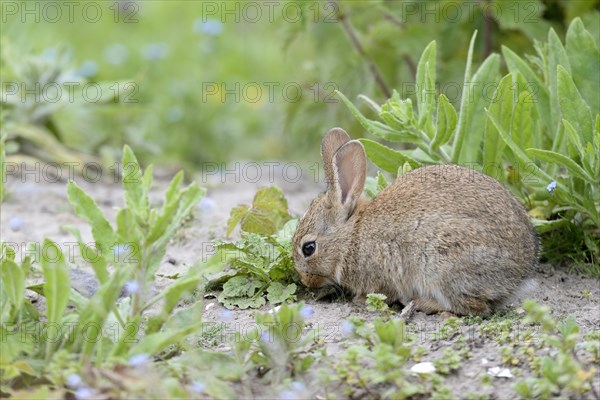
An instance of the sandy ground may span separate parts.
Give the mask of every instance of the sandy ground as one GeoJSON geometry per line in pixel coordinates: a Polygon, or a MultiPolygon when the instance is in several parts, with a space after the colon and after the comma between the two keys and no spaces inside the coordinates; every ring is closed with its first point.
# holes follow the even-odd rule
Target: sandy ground
{"type": "MultiPolygon", "coordinates": [[[[250,204],[258,187],[274,183],[282,187],[288,199],[291,213],[301,216],[310,201],[325,186],[315,181],[312,167],[302,168],[302,179],[295,178],[294,171],[281,162],[263,169],[258,180],[253,183],[255,175],[243,174],[243,162],[239,173],[199,175],[194,178],[208,190],[206,198],[200,203],[195,213],[195,219],[174,239],[158,272],[165,275],[182,274],[202,257],[206,257],[212,238],[224,239],[226,222],[231,208],[241,203],[250,204]]],[[[9,242],[23,252],[27,242],[41,243],[44,238],[51,238],[67,252],[75,239],[62,228],[66,225],[80,227],[85,241],[92,241],[89,229],[73,212],[67,198],[65,182],[47,183],[42,176],[29,175],[25,176],[8,175],[7,189],[8,196],[0,211],[0,236],[2,241],[9,242]]],[[[541,265],[536,273],[537,287],[530,297],[542,304],[550,306],[558,317],[573,315],[584,333],[600,329],[600,281],[546,265],[541,265]]],[[[458,372],[448,377],[447,381],[456,395],[481,387],[481,378],[490,367],[501,366],[498,343],[492,339],[480,337],[474,325],[472,333],[466,333],[473,356],[458,372]]],[[[306,297],[305,301],[316,311],[309,321],[310,326],[321,327],[329,354],[334,355],[343,349],[344,321],[350,316],[360,316],[371,319],[374,315],[357,305],[347,302],[316,301],[306,297]]],[[[115,208],[123,205],[123,194],[120,184],[102,182],[92,183],[78,177],[78,182],[98,203],[112,223],[116,214],[115,208]]],[[[239,310],[229,313],[213,298],[206,298],[204,320],[226,325],[228,329],[250,329],[253,325],[253,310],[239,310]]],[[[436,359],[451,342],[444,340],[430,341],[430,334],[439,328],[443,320],[439,315],[427,315],[417,312],[411,322],[421,338],[419,344],[425,346],[429,353],[423,360],[436,359]]],[[[496,398],[514,398],[511,387],[516,379],[493,378],[491,385],[478,391],[491,394],[496,398]]],[[[165,177],[159,175],[155,180],[150,202],[158,203],[168,182],[165,177]]],[[[82,291],[93,289],[93,283],[83,277],[79,283],[76,278],[72,283],[82,291]]],[[[167,285],[172,280],[158,277],[155,291],[167,285]]],[[[228,344],[217,336],[211,345],[224,349],[228,344]]],[[[515,377],[529,373],[514,369],[515,377]]],[[[595,385],[600,386],[600,375],[595,385]]],[[[268,304],[262,311],[269,309],[268,304]]]]}

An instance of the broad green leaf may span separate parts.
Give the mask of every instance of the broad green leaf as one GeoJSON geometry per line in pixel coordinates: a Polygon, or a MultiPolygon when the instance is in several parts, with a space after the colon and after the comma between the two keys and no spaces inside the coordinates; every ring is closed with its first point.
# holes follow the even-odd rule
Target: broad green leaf
{"type": "Polygon", "coordinates": [[[550,220],[552,221],[543,220],[532,218],[531,220],[538,233],[540,234],[562,227],[570,224],[571,222],[568,220],[564,219],[550,220]]]}
{"type": "Polygon", "coordinates": [[[146,186],[151,183],[151,177],[144,177],[138,162],[133,152],[129,146],[125,144],[123,151],[123,157],[122,161],[123,173],[122,179],[125,192],[125,201],[127,206],[131,211],[135,215],[145,222],[148,217],[149,207],[148,198],[146,190],[146,186]]]}
{"type": "Polygon", "coordinates": [[[466,129],[465,127],[468,116],[472,107],[472,102],[469,101],[468,89],[470,86],[472,72],[472,60],[474,44],[476,39],[477,31],[475,31],[470,41],[467,58],[464,76],[459,118],[457,124],[455,141],[453,145],[453,151],[451,160],[455,165],[459,162],[464,140],[466,133],[466,129]]]}
{"type": "Polygon", "coordinates": [[[149,274],[154,274],[165,253],[168,242],[180,228],[185,218],[189,216],[198,203],[205,194],[206,190],[197,186],[195,181],[180,193],[180,200],[177,208],[175,212],[165,219],[164,223],[166,226],[162,232],[161,236],[157,239],[153,246],[151,254],[146,267],[149,274]]]}
{"type": "Polygon", "coordinates": [[[502,51],[504,58],[510,72],[515,73],[520,72],[524,77],[530,88],[535,91],[536,101],[542,123],[546,124],[549,132],[553,132],[556,130],[556,126],[549,126],[552,122],[549,93],[546,85],[527,63],[514,52],[505,46],[502,46],[502,51]]]}
{"type": "Polygon", "coordinates": [[[340,92],[336,90],[336,93],[358,121],[363,127],[367,131],[374,135],[389,141],[400,142],[411,142],[413,143],[419,141],[420,139],[408,133],[395,130],[380,122],[371,120],[367,118],[340,92]]]}
{"type": "Polygon", "coordinates": [[[557,68],[558,74],[558,90],[560,106],[563,118],[570,122],[580,136],[583,144],[593,141],[593,128],[592,115],[590,109],[584,100],[567,71],[560,64],[557,68]]]}
{"type": "Polygon", "coordinates": [[[68,303],[70,287],[70,282],[68,270],[61,250],[55,243],[46,238],[43,243],[43,247],[41,262],[44,277],[45,281],[44,286],[44,293],[46,300],[46,315],[49,323],[59,323],[63,315],[68,303]]]}
{"type": "Polygon", "coordinates": [[[432,150],[436,149],[445,144],[449,141],[453,134],[457,123],[457,115],[456,111],[445,95],[441,94],[438,101],[437,118],[437,127],[435,135],[431,145],[432,150]]]}
{"type": "Polygon", "coordinates": [[[253,201],[253,207],[259,209],[267,211],[267,210],[280,215],[288,215],[288,203],[282,190],[276,186],[260,188],[255,195],[253,201]]]}
{"type": "Polygon", "coordinates": [[[571,123],[565,119],[563,119],[562,122],[568,137],[571,144],[578,152],[580,158],[583,158],[584,152],[584,147],[581,141],[580,137],[571,123]]]}
{"type": "Polygon", "coordinates": [[[76,214],[87,222],[91,227],[96,246],[104,258],[109,257],[113,247],[117,242],[116,234],[102,212],[92,198],[88,195],[74,182],[70,181],[67,187],[69,201],[73,207],[76,214]]]}
{"type": "Polygon", "coordinates": [[[268,301],[274,305],[279,304],[285,302],[289,300],[295,300],[296,296],[294,294],[296,290],[296,284],[292,283],[286,286],[279,282],[272,282],[267,290],[267,297],[268,301]]]}
{"type": "Polygon", "coordinates": [[[477,31],[475,31],[470,42],[465,70],[461,100],[460,112],[457,123],[456,132],[451,161],[456,164],[463,162],[477,162],[479,158],[481,141],[483,137],[485,119],[482,114],[487,101],[482,94],[485,85],[498,81],[499,57],[497,54],[493,54],[488,57],[474,75],[472,75],[472,62],[473,52],[477,31]]]}
{"type": "Polygon", "coordinates": [[[484,135],[486,120],[484,110],[489,104],[491,92],[490,88],[494,87],[500,78],[499,74],[500,58],[498,54],[492,54],[485,60],[464,89],[463,95],[467,97],[467,106],[464,116],[462,107],[460,117],[462,121],[459,128],[463,130],[463,145],[460,151],[459,163],[481,163],[481,147],[484,135]]]}
{"type": "Polygon", "coordinates": [[[230,237],[233,231],[238,224],[242,218],[248,211],[251,208],[247,205],[239,205],[235,207],[230,211],[230,216],[227,222],[227,237],[230,237]]]}
{"type": "Polygon", "coordinates": [[[598,91],[600,84],[600,51],[592,35],[585,28],[580,18],[575,18],[571,23],[568,29],[566,37],[566,49],[568,54],[571,67],[571,75],[577,88],[591,109],[593,114],[600,112],[600,98],[598,91]]]}
{"type": "Polygon", "coordinates": [[[269,212],[260,209],[250,208],[242,217],[240,223],[241,229],[245,232],[261,234],[274,234],[277,230],[277,225],[269,212]]]}
{"type": "MultiPolygon", "coordinates": [[[[123,208],[118,210],[116,218],[118,244],[123,244],[140,243],[144,242],[144,238],[145,230],[138,223],[131,209],[127,208],[123,208]]],[[[149,236],[146,240],[146,244],[148,245],[152,243],[151,238],[155,230],[152,230],[149,236]]]]}
{"type": "Polygon", "coordinates": [[[6,163],[5,161],[6,155],[4,138],[3,135],[0,139],[0,202],[1,204],[4,198],[4,194],[6,178],[6,163]]]}
{"type": "Polygon", "coordinates": [[[396,174],[399,168],[406,162],[415,168],[419,167],[421,164],[417,161],[398,151],[392,149],[374,141],[367,139],[358,139],[363,145],[367,155],[372,162],[384,171],[396,174]]]}
{"type": "Polygon", "coordinates": [[[101,254],[98,250],[87,245],[82,239],[79,229],[72,227],[63,227],[76,238],[81,255],[83,259],[91,264],[94,270],[96,277],[101,284],[107,281],[109,277],[109,274],[107,268],[107,258],[101,254]]]}
{"type": "Polygon", "coordinates": [[[528,148],[532,146],[534,131],[534,117],[532,114],[535,99],[533,98],[533,94],[529,90],[525,91],[520,91],[517,103],[514,109],[511,130],[512,137],[516,144],[521,148],[528,148]]]}
{"type": "MultiPolygon", "coordinates": [[[[557,66],[562,65],[570,74],[570,65],[567,53],[554,29],[551,28],[548,33],[548,69],[547,73],[548,73],[550,104],[550,125],[549,125],[551,136],[554,140],[558,139],[558,133],[561,118],[560,113],[560,108],[557,81],[557,66]]],[[[560,150],[562,143],[554,143],[553,149],[560,150]]]]}
{"type": "Polygon", "coordinates": [[[4,292],[7,295],[10,302],[14,307],[14,315],[18,315],[24,301],[26,272],[16,263],[13,261],[8,259],[4,259],[0,262],[1,282],[1,286],[4,292]]]}
{"type": "Polygon", "coordinates": [[[156,354],[170,345],[175,344],[183,340],[188,336],[201,328],[203,323],[198,321],[197,323],[178,330],[170,330],[163,332],[152,333],[152,334],[145,336],[127,352],[130,357],[137,354],[156,354]]]}
{"type": "MultiPolygon", "coordinates": [[[[506,74],[501,80],[494,94],[489,107],[489,112],[496,118],[506,131],[510,131],[512,115],[514,106],[513,99],[513,74],[506,74]]],[[[494,166],[494,170],[501,165],[503,152],[505,147],[504,143],[493,123],[488,118],[486,125],[484,135],[482,164],[484,167],[484,171],[490,171],[490,166],[494,166]]]]}
{"type": "Polygon", "coordinates": [[[528,148],[526,151],[528,154],[536,157],[543,161],[553,163],[563,167],[567,168],[570,173],[593,184],[597,184],[585,171],[584,169],[575,162],[569,158],[561,154],[550,151],[538,149],[528,148]]]}
{"type": "MultiPolygon", "coordinates": [[[[548,183],[555,180],[542,170],[534,163],[530,160],[526,153],[521,149],[518,146],[512,139],[510,135],[504,128],[495,116],[491,114],[489,110],[486,110],[489,120],[493,123],[499,134],[507,146],[511,149],[513,153],[519,160],[523,165],[531,165],[536,175],[541,178],[548,183]]],[[[566,191],[568,190],[561,183],[557,182],[557,187],[558,187],[566,191]]]]}
{"type": "Polygon", "coordinates": [[[419,128],[425,132],[431,138],[433,138],[434,132],[433,119],[433,115],[435,107],[436,93],[436,89],[435,85],[436,79],[436,42],[432,41],[424,50],[417,66],[416,78],[417,88],[417,103],[419,115],[419,128]]]}
{"type": "Polygon", "coordinates": [[[119,295],[121,293],[126,282],[131,279],[133,273],[132,269],[123,266],[116,268],[109,281],[100,286],[96,293],[90,298],[81,312],[77,327],[73,333],[76,336],[66,341],[71,344],[75,352],[81,348],[81,352],[89,358],[100,341],[89,339],[99,330],[103,329],[106,319],[116,303],[119,295]]]}

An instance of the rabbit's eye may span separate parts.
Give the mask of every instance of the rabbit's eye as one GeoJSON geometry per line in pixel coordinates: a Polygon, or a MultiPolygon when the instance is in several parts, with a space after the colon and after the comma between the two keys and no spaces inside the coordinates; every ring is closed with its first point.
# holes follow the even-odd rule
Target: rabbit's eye
{"type": "Polygon", "coordinates": [[[316,243],[313,241],[309,242],[307,242],[303,244],[302,248],[302,252],[305,257],[309,257],[310,256],[315,252],[316,248],[316,243]]]}

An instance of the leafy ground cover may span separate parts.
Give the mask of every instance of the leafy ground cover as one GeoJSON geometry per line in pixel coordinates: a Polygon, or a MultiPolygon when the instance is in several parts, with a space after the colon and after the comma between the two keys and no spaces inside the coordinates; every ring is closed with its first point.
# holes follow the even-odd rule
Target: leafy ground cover
{"type": "MultiPolygon", "coordinates": [[[[527,62],[504,48],[503,56],[510,73],[502,78],[499,73],[500,55],[491,54],[475,73],[471,73],[472,38],[465,75],[465,89],[474,81],[496,83],[496,94],[513,93],[487,105],[479,92],[469,101],[465,95],[458,111],[444,96],[428,96],[435,84],[436,43],[427,46],[416,69],[418,88],[416,107],[395,93],[382,107],[366,98],[383,122],[367,119],[348,99],[343,100],[367,131],[389,141],[401,142],[396,149],[362,138],[371,161],[384,171],[369,181],[367,194],[374,197],[396,175],[419,165],[442,162],[472,162],[474,167],[501,166],[497,178],[522,197],[548,243],[573,228],[581,232],[579,248],[569,235],[573,270],[580,268],[586,275],[570,274],[542,264],[536,274],[540,286],[526,300],[486,319],[418,315],[407,320],[379,294],[369,294],[365,307],[350,303],[339,287],[328,293],[312,293],[300,287],[289,252],[296,219],[319,188],[319,182],[295,182],[280,190],[277,186],[207,184],[211,198],[195,182],[183,188],[183,172],[168,181],[159,179],[155,188],[153,166],[142,171],[131,149],[125,145],[118,178],[122,185],[87,182],[81,177],[66,184],[23,180],[19,176],[2,177],[2,226],[0,311],[2,350],[0,361],[0,392],[17,398],[232,397],[414,398],[575,397],[599,398],[600,306],[598,279],[598,190],[600,134],[598,104],[589,88],[597,85],[597,77],[585,69],[598,63],[598,45],[577,18],[568,31],[565,47],[551,30],[546,44],[537,44],[538,55],[527,62]],[[521,172],[531,168],[536,180],[526,183],[521,172]],[[524,84],[525,91],[511,93],[524,84]]],[[[0,152],[4,162],[4,140],[0,152]]]]}
{"type": "MultiPolygon", "coordinates": [[[[30,342],[33,348],[11,354],[2,351],[2,391],[18,398],[76,396],[82,398],[97,396],[162,398],[169,397],[264,397],[299,398],[312,397],[335,398],[468,397],[472,398],[543,397],[553,395],[593,397],[598,390],[598,342],[600,293],[596,280],[543,265],[535,275],[540,285],[531,295],[539,305],[529,304],[486,319],[466,318],[443,320],[440,316],[418,313],[407,323],[399,319],[398,307],[385,308],[379,296],[371,296],[368,310],[337,296],[316,301],[311,294],[297,290],[296,301],[278,308],[268,302],[268,292],[262,293],[267,303],[256,309],[225,308],[218,299],[219,291],[193,292],[183,296],[154,337],[145,328],[163,313],[165,303],[157,302],[143,311],[141,330],[117,330],[118,322],[110,318],[105,326],[104,339],[96,345],[89,358],[73,347],[57,348],[46,363],[46,341],[30,342]],[[172,342],[165,339],[186,326],[195,326],[185,337],[172,342]],[[152,347],[141,348],[145,338],[154,338],[152,347]],[[118,352],[109,350],[121,342],[126,347],[118,352]]],[[[234,239],[227,239],[227,222],[231,210],[239,203],[251,204],[259,185],[211,184],[207,196],[194,209],[194,218],[185,223],[173,238],[148,287],[150,298],[189,278],[200,257],[209,272],[212,251],[205,250],[215,237],[235,242],[240,233],[233,232],[234,239]]],[[[77,239],[62,225],[79,229],[84,243],[94,242],[89,226],[70,208],[64,183],[29,184],[9,179],[8,196],[3,205],[1,235],[17,244],[52,236],[61,248],[77,239]],[[22,219],[20,227],[9,222],[15,215],[22,219]]],[[[108,221],[114,221],[126,204],[121,185],[101,185],[80,181],[79,186],[94,199],[108,221]]],[[[278,181],[288,195],[290,213],[297,216],[321,187],[315,182],[287,183],[278,181]]],[[[149,209],[160,209],[164,192],[169,188],[169,181],[159,178],[149,192],[149,209]]],[[[80,284],[96,272],[77,252],[73,263],[65,261],[70,274],[74,265],[87,272],[71,280],[80,284]]],[[[48,304],[38,292],[26,291],[24,297],[34,306],[25,309],[46,316],[48,304]]],[[[11,324],[2,338],[23,347],[11,324]]],[[[45,272],[35,261],[27,271],[34,272],[33,279],[45,272]]],[[[131,294],[119,293],[117,303],[131,302],[131,294]]],[[[79,313],[69,301],[64,316],[79,313]]],[[[46,328],[36,332],[42,335],[55,335],[46,328]]],[[[70,296],[87,297],[81,289],[70,296]]],[[[38,327],[48,327],[44,320],[38,327]]]]}

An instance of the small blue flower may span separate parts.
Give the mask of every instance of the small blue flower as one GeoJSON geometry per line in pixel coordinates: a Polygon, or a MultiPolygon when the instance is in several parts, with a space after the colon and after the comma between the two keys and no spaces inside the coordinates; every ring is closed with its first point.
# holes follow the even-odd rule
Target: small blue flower
{"type": "Polygon", "coordinates": [[[82,380],[80,376],[76,374],[70,374],[67,378],[66,382],[67,386],[71,388],[75,388],[79,387],[82,383],[82,380]]]}
{"type": "Polygon", "coordinates": [[[304,383],[299,381],[296,381],[292,382],[292,388],[294,391],[298,391],[298,392],[306,390],[306,387],[304,383]]]}
{"type": "Polygon", "coordinates": [[[124,63],[128,56],[128,49],[123,44],[115,43],[110,45],[105,49],[104,53],[104,57],[109,64],[114,65],[120,65],[124,63]]]}
{"type": "Polygon", "coordinates": [[[23,222],[20,217],[15,217],[17,216],[10,218],[9,224],[10,228],[14,231],[19,231],[23,226],[23,222]]]}
{"type": "Polygon", "coordinates": [[[199,18],[194,21],[193,26],[194,31],[199,34],[206,34],[210,36],[217,36],[222,33],[223,29],[223,24],[219,21],[214,19],[203,21],[199,18]]]}
{"type": "Polygon", "coordinates": [[[143,46],[142,51],[143,58],[147,60],[157,60],[165,58],[168,53],[168,47],[166,43],[151,43],[143,46]]]}
{"type": "Polygon", "coordinates": [[[91,60],[85,60],[76,72],[77,75],[83,77],[91,77],[97,74],[98,70],[98,67],[95,61],[91,60]]]}
{"type": "Polygon", "coordinates": [[[225,321],[229,321],[233,320],[234,316],[234,312],[230,310],[226,309],[224,309],[219,313],[221,318],[221,319],[225,321]]]}
{"type": "Polygon", "coordinates": [[[133,294],[139,291],[140,287],[139,283],[135,280],[131,280],[127,282],[124,287],[126,293],[129,295],[133,294]]]}
{"type": "Polygon", "coordinates": [[[199,206],[202,211],[209,212],[213,210],[215,206],[215,204],[213,200],[209,198],[205,197],[200,201],[200,202],[199,206]]]}
{"type": "Polygon", "coordinates": [[[129,358],[128,362],[130,366],[135,366],[133,367],[141,366],[145,364],[149,361],[149,355],[145,353],[141,353],[139,354],[133,355],[133,356],[129,358]]]}
{"type": "Polygon", "coordinates": [[[55,60],[58,56],[58,52],[56,48],[53,47],[44,49],[41,54],[42,58],[50,60],[55,60]]]}
{"type": "Polygon", "coordinates": [[[554,179],[552,182],[547,185],[546,190],[551,193],[555,190],[557,186],[557,183],[554,179]]]}
{"type": "Polygon", "coordinates": [[[279,399],[282,400],[297,400],[301,398],[293,391],[291,390],[284,390],[282,391],[281,391],[279,399]]]}
{"type": "Polygon", "coordinates": [[[353,323],[351,321],[345,320],[342,323],[341,330],[344,335],[347,336],[351,335],[354,331],[355,328],[353,323]]]}
{"type": "Polygon", "coordinates": [[[193,382],[191,385],[192,390],[197,393],[203,393],[205,389],[205,385],[203,383],[196,381],[197,382],[193,382]]]}
{"type": "Polygon", "coordinates": [[[113,247],[113,251],[114,257],[115,262],[124,261],[126,261],[131,256],[132,250],[130,245],[125,243],[126,244],[118,244],[113,247]]]}
{"type": "Polygon", "coordinates": [[[171,123],[174,123],[180,121],[183,117],[184,114],[182,109],[180,108],[182,107],[175,106],[174,107],[170,107],[167,111],[166,116],[167,120],[171,123]]]}
{"type": "Polygon", "coordinates": [[[75,398],[78,399],[85,400],[95,398],[94,393],[92,389],[85,387],[84,388],[80,388],[75,391],[75,398]]]}
{"type": "Polygon", "coordinates": [[[272,342],[272,337],[268,330],[263,330],[260,335],[260,339],[263,343],[268,344],[272,342]]]}
{"type": "Polygon", "coordinates": [[[300,312],[301,316],[306,319],[312,317],[315,313],[314,309],[311,306],[305,305],[301,308],[300,312]]]}

